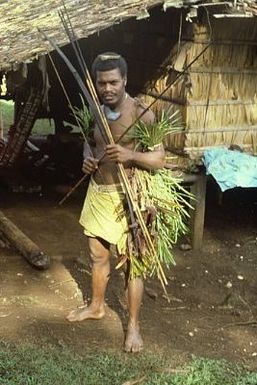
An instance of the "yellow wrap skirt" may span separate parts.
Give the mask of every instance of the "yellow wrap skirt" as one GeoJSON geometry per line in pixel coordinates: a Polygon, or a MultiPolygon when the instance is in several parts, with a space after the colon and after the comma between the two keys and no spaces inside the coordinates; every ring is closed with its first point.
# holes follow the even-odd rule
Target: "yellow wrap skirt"
{"type": "Polygon", "coordinates": [[[128,223],[126,210],[124,208],[125,195],[120,184],[109,185],[98,185],[91,176],[91,178],[87,193],[79,221],[84,228],[84,234],[90,237],[99,237],[111,244],[117,245],[118,252],[121,254],[125,254],[126,250],[126,243],[128,235],[128,223]]]}

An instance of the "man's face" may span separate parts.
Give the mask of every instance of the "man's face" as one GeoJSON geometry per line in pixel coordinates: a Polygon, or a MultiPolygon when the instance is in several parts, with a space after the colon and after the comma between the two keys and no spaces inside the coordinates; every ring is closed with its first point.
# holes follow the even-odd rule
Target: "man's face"
{"type": "Polygon", "coordinates": [[[125,94],[126,78],[121,76],[119,68],[107,71],[97,71],[96,76],[96,88],[101,99],[103,103],[111,108],[116,108],[123,99],[125,94]]]}

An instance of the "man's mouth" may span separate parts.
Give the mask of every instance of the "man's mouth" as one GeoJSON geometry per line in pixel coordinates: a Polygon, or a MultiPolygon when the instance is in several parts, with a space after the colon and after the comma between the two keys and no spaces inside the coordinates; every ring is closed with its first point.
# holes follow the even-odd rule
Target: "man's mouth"
{"type": "Polygon", "coordinates": [[[110,94],[107,94],[103,95],[103,98],[106,100],[111,100],[116,96],[111,94],[110,94]]]}

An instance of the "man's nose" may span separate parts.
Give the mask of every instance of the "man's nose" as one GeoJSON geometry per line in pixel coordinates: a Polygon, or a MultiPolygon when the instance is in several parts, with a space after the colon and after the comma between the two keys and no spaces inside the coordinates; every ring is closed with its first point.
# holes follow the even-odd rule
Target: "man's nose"
{"type": "Polygon", "coordinates": [[[105,86],[105,91],[110,91],[111,89],[111,84],[110,83],[106,83],[105,86]]]}

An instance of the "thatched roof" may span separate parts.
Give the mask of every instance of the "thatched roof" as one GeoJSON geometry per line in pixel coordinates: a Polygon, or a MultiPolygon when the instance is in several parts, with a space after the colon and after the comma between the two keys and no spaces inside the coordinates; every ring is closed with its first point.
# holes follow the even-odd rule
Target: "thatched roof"
{"type": "MultiPolygon", "coordinates": [[[[63,6],[64,0],[33,0],[29,1],[19,0],[0,0],[0,70],[8,70],[13,68],[18,63],[30,61],[52,49],[49,44],[42,39],[42,35],[38,32],[38,28],[42,29],[50,37],[60,46],[65,45],[68,41],[61,24],[58,12],[63,6]]],[[[79,38],[86,37],[121,22],[125,19],[135,17],[140,18],[146,10],[158,5],[163,5],[164,9],[171,6],[176,7],[188,6],[198,3],[204,3],[203,1],[191,0],[83,0],[66,0],[65,4],[69,14],[76,33],[79,38]]],[[[256,1],[236,1],[237,5],[249,14],[257,14],[256,5],[256,1]]],[[[235,0],[230,2],[235,5],[235,0]]],[[[216,0],[217,3],[222,0],[216,0]]]]}

